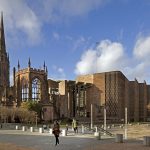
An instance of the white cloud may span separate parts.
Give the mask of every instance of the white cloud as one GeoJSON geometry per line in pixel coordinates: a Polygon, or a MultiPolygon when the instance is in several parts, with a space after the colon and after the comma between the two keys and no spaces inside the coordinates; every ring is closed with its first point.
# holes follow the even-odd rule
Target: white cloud
{"type": "Polygon", "coordinates": [[[53,35],[54,39],[59,40],[60,39],[60,35],[58,33],[54,32],[53,31],[53,35]]]}
{"type": "Polygon", "coordinates": [[[75,72],[78,74],[86,74],[90,73],[95,72],[95,60],[97,59],[96,52],[96,51],[90,49],[88,50],[82,55],[81,59],[82,60],[77,63],[75,72]]]}
{"type": "Polygon", "coordinates": [[[61,67],[55,66],[57,65],[53,65],[52,67],[54,71],[53,74],[53,78],[59,80],[66,79],[66,75],[63,68],[61,67]]]}
{"type": "Polygon", "coordinates": [[[58,68],[58,72],[63,73],[65,71],[61,68],[58,68]]]}
{"type": "MultiPolygon", "coordinates": [[[[32,2],[28,0],[0,0],[0,11],[4,11],[5,20],[7,28],[10,41],[16,42],[19,43],[20,37],[24,38],[23,43],[27,41],[30,44],[35,44],[39,43],[40,40],[42,40],[42,34],[41,29],[43,24],[46,23],[54,23],[54,22],[69,20],[70,17],[74,17],[86,15],[87,14],[91,11],[99,7],[108,0],[68,0],[46,0],[42,1],[40,0],[32,1],[32,2]]],[[[60,37],[59,36],[55,34],[54,37],[58,39],[60,37]]]]}
{"type": "Polygon", "coordinates": [[[66,1],[68,0],[62,0],[61,6],[60,9],[60,13],[64,14],[66,17],[66,15],[69,16],[80,16],[86,14],[90,11],[96,8],[97,8],[105,2],[107,1],[105,0],[106,1],[102,0],[72,0],[66,1]]]}
{"type": "Polygon", "coordinates": [[[66,39],[70,41],[74,40],[73,39],[73,37],[72,36],[66,35],[65,38],[66,39]]]}
{"type": "Polygon", "coordinates": [[[107,71],[111,69],[114,70],[119,69],[121,68],[120,64],[121,66],[123,60],[122,60],[124,55],[124,51],[123,47],[121,43],[113,42],[112,42],[109,40],[105,40],[101,42],[97,47],[97,67],[98,71],[107,71]]]}
{"type": "Polygon", "coordinates": [[[104,40],[99,43],[96,48],[86,50],[82,55],[80,60],[76,65],[75,72],[77,75],[94,73],[99,72],[103,72],[119,70],[123,72],[127,77],[130,80],[134,80],[134,78],[137,78],[139,82],[143,82],[145,80],[149,82],[150,82],[150,69],[149,71],[150,65],[149,57],[150,53],[149,44],[150,36],[146,37],[141,38],[140,36],[136,41],[132,56],[127,56],[124,48],[122,44],[117,42],[112,42],[109,40],[104,40]]]}
{"type": "Polygon", "coordinates": [[[135,57],[137,57],[139,59],[149,59],[148,55],[149,57],[150,55],[150,36],[146,36],[148,37],[140,37],[138,38],[134,48],[134,53],[135,57]]]}
{"type": "Polygon", "coordinates": [[[6,0],[0,0],[0,11],[3,11],[4,17],[5,25],[7,28],[9,34],[12,38],[16,36],[17,33],[18,35],[20,30],[26,36],[28,41],[33,44],[39,41],[40,36],[39,36],[41,32],[41,23],[38,18],[34,12],[27,4],[24,0],[12,0],[14,1],[6,0]]]}
{"type": "Polygon", "coordinates": [[[123,46],[119,43],[114,42],[114,43],[109,40],[103,40],[105,41],[101,41],[98,46],[94,49],[90,49],[85,52],[82,56],[80,61],[77,63],[75,72],[78,74],[85,74],[89,73],[98,72],[120,69],[122,67],[119,65],[123,64],[122,65],[124,64],[120,62],[123,58],[124,53],[123,46]]]}
{"type": "Polygon", "coordinates": [[[54,22],[60,20],[60,19],[63,20],[65,18],[77,16],[82,16],[87,14],[91,11],[95,9],[108,2],[110,0],[60,0],[49,0],[41,1],[39,0],[39,3],[38,3],[42,8],[44,14],[43,18],[50,21],[50,22],[54,22]]]}
{"type": "Polygon", "coordinates": [[[72,50],[75,51],[81,47],[79,46],[83,46],[81,45],[85,44],[86,40],[83,36],[81,36],[76,40],[74,41],[72,50]]]}

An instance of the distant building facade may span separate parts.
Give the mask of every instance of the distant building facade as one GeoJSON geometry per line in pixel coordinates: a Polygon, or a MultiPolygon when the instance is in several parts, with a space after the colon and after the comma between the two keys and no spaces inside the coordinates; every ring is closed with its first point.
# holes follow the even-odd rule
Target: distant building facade
{"type": "Polygon", "coordinates": [[[150,102],[150,85],[147,85],[145,81],[143,83],[139,83],[135,78],[135,81],[130,81],[126,78],[122,72],[118,71],[99,73],[88,75],[83,75],[79,76],[73,81],[67,80],[59,81],[55,81],[51,79],[48,79],[48,72],[47,67],[44,62],[43,69],[36,69],[31,67],[31,62],[29,58],[28,63],[28,67],[23,69],[20,68],[20,64],[18,60],[17,70],[14,66],[13,73],[13,86],[10,87],[9,74],[9,56],[6,51],[4,29],[3,20],[3,16],[1,13],[0,32],[0,107],[20,107],[22,102],[27,101],[36,101],[42,104],[42,119],[46,121],[55,119],[68,118],[76,118],[83,121],[89,121],[91,116],[91,103],[93,108],[93,118],[95,122],[103,121],[104,112],[104,108],[106,109],[107,119],[108,120],[117,122],[123,120],[125,116],[125,108],[127,108],[128,113],[128,121],[147,121],[150,117],[150,113],[148,107],[147,107],[150,102]]]}
{"type": "Polygon", "coordinates": [[[83,81],[87,83],[88,82],[92,83],[93,87],[90,89],[90,93],[88,92],[89,96],[86,97],[90,97],[90,94],[92,97],[90,103],[92,103],[95,105],[95,115],[95,119],[102,118],[102,112],[97,110],[96,108],[100,107],[100,109],[105,108],[106,108],[107,115],[107,119],[110,120],[121,120],[125,118],[125,108],[127,108],[128,112],[128,120],[131,121],[147,121],[150,116],[149,112],[148,107],[147,107],[150,102],[150,85],[147,85],[145,81],[143,82],[145,83],[139,83],[135,78],[135,81],[130,81],[124,76],[122,72],[118,71],[111,71],[113,72],[97,73],[97,74],[81,76],[77,77],[77,81],[83,81]]]}

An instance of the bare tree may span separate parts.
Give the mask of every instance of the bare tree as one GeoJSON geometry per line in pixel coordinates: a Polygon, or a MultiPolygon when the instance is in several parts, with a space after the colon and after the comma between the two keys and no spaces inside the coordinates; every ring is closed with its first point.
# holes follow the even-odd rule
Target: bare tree
{"type": "Polygon", "coordinates": [[[11,120],[11,122],[14,122],[15,121],[15,117],[18,117],[21,123],[32,123],[32,124],[34,123],[36,119],[35,120],[36,116],[36,112],[35,111],[31,111],[25,108],[19,107],[21,108],[14,108],[0,107],[0,122],[8,122],[8,118],[12,119],[11,120]]]}

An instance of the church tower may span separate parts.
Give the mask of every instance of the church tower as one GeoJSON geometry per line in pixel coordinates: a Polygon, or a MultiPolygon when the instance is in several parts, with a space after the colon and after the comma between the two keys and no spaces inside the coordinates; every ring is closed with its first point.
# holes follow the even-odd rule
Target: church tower
{"type": "Polygon", "coordinates": [[[3,18],[3,14],[1,11],[0,26],[0,88],[2,91],[8,87],[9,87],[9,66],[10,68],[9,63],[9,56],[6,51],[5,38],[4,29],[3,18]]]}

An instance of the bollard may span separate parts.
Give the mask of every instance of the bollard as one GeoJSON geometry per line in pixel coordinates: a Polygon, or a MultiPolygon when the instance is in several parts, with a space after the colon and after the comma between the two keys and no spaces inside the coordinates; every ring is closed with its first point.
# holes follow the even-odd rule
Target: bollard
{"type": "Polygon", "coordinates": [[[39,128],[39,133],[43,133],[44,132],[43,128],[39,128]]]}
{"type": "Polygon", "coordinates": [[[19,130],[19,126],[17,124],[16,126],[16,130],[19,130]]]}
{"type": "Polygon", "coordinates": [[[150,146],[150,136],[144,136],[144,139],[143,144],[146,146],[150,146]]]}
{"type": "Polygon", "coordinates": [[[95,132],[98,132],[98,127],[96,125],[95,130],[95,132]]]}
{"type": "Polygon", "coordinates": [[[123,143],[123,134],[116,134],[115,142],[119,143],[123,143]]]}
{"type": "Polygon", "coordinates": [[[84,134],[84,126],[82,124],[81,129],[82,134],[84,134]]]}
{"type": "Polygon", "coordinates": [[[22,131],[26,131],[26,126],[23,126],[22,129],[22,131]]]}
{"type": "Polygon", "coordinates": [[[62,131],[62,136],[67,136],[67,132],[64,128],[62,131]]]}
{"type": "Polygon", "coordinates": [[[34,132],[34,128],[32,127],[30,127],[30,132],[34,132]]]}
{"type": "Polygon", "coordinates": [[[101,138],[101,136],[100,132],[95,132],[94,135],[96,138],[96,139],[100,140],[101,138]]]}
{"type": "Polygon", "coordinates": [[[51,136],[53,133],[53,131],[50,127],[49,132],[51,136]]]}

